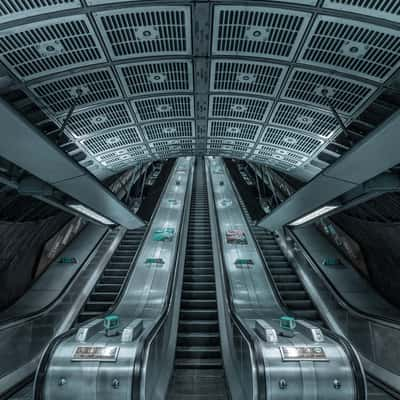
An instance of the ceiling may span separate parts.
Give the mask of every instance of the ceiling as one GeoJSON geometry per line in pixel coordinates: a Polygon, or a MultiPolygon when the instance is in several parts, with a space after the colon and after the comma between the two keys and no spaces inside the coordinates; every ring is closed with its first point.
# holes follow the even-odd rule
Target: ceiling
{"type": "Polygon", "coordinates": [[[350,124],[374,101],[397,74],[400,66],[400,2],[393,0],[357,0],[237,1],[167,1],[65,0],[0,0],[0,59],[14,88],[20,88],[56,125],[61,126],[71,106],[77,104],[64,132],[85,156],[81,163],[100,178],[117,173],[138,162],[194,154],[214,154],[262,163],[303,180],[311,179],[323,167],[312,162],[341,132],[340,126],[322,93],[325,89],[330,101],[346,126],[350,124]]]}

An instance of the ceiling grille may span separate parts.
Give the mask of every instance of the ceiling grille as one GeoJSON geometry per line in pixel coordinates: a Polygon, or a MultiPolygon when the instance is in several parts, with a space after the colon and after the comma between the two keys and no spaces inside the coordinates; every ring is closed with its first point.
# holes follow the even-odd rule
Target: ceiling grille
{"type": "Polygon", "coordinates": [[[236,140],[216,139],[212,139],[207,141],[207,147],[209,150],[216,151],[220,150],[222,151],[226,151],[241,152],[245,153],[250,152],[252,147],[253,147],[253,143],[245,141],[236,140]]]}
{"type": "Polygon", "coordinates": [[[0,32],[0,51],[1,61],[16,75],[21,79],[28,80],[64,71],[73,67],[83,66],[105,61],[105,57],[101,49],[97,39],[86,17],[82,16],[74,16],[40,22],[6,30],[0,32]]]}
{"type": "Polygon", "coordinates": [[[335,9],[343,11],[359,13],[367,15],[391,20],[395,22],[400,22],[400,2],[397,0],[356,0],[358,1],[350,0],[325,0],[323,6],[327,8],[335,9]]]}
{"type": "Polygon", "coordinates": [[[288,128],[290,128],[304,132],[318,135],[327,138],[338,132],[339,128],[334,117],[326,113],[320,112],[306,107],[302,107],[290,104],[283,103],[279,103],[275,110],[271,119],[270,123],[288,128]]]}
{"type": "Polygon", "coordinates": [[[258,163],[265,164],[267,164],[271,166],[276,169],[279,169],[285,171],[289,171],[296,167],[291,164],[285,163],[286,162],[276,160],[271,158],[268,156],[261,155],[257,154],[253,154],[249,159],[258,163]]]}
{"type": "Polygon", "coordinates": [[[66,77],[45,81],[30,87],[36,96],[50,109],[56,113],[66,112],[73,104],[82,105],[120,98],[121,93],[113,75],[110,69],[104,68],[76,74],[70,74],[66,77]],[[83,91],[81,97],[77,98],[77,90],[83,91]]]}
{"type": "Polygon", "coordinates": [[[29,17],[43,13],[47,13],[57,11],[71,9],[81,7],[81,4],[79,0],[27,0],[24,1],[20,0],[1,0],[0,5],[0,23],[11,21],[17,19],[29,17]]]}
{"type": "Polygon", "coordinates": [[[154,140],[171,139],[183,137],[189,137],[194,136],[194,121],[172,121],[170,122],[149,124],[143,126],[144,131],[148,140],[152,141],[154,140]]]}
{"type": "Polygon", "coordinates": [[[126,128],[115,130],[111,132],[99,135],[83,140],[81,143],[94,155],[114,149],[134,144],[135,143],[141,142],[141,139],[137,129],[133,127],[126,128]]]}
{"type": "Polygon", "coordinates": [[[158,6],[153,7],[139,7],[103,12],[95,14],[96,19],[111,57],[116,60],[145,56],[160,56],[176,54],[179,55],[186,55],[191,54],[191,42],[190,7],[158,6]]]}
{"type": "Polygon", "coordinates": [[[115,151],[109,152],[97,157],[97,160],[103,164],[108,166],[117,163],[125,162],[130,159],[130,164],[140,161],[151,158],[145,146],[143,145],[134,145],[136,146],[131,146],[115,151]]]}
{"type": "Polygon", "coordinates": [[[178,152],[193,151],[195,142],[193,139],[179,139],[177,140],[163,140],[149,143],[150,148],[157,154],[161,153],[172,152],[178,152]]]}
{"type": "Polygon", "coordinates": [[[125,103],[116,103],[110,105],[102,106],[76,113],[70,119],[66,129],[76,137],[80,137],[85,135],[89,135],[106,129],[120,127],[126,125],[133,124],[134,121],[125,103]]]}
{"type": "Polygon", "coordinates": [[[279,162],[288,164],[294,166],[298,167],[299,166],[306,161],[307,161],[307,157],[300,155],[296,153],[281,149],[276,147],[263,145],[259,145],[255,151],[255,154],[262,157],[268,158],[270,162],[274,163],[275,162],[279,162]]]}
{"type": "Polygon", "coordinates": [[[192,64],[187,61],[163,61],[161,62],[145,62],[135,63],[119,66],[118,69],[122,77],[124,87],[128,95],[132,96],[144,94],[157,94],[161,92],[185,92],[193,90],[193,81],[192,64]]]}
{"type": "Polygon", "coordinates": [[[260,125],[253,124],[249,123],[238,122],[224,121],[209,121],[208,126],[208,137],[224,137],[228,138],[255,141],[259,133],[260,129],[260,125]]]}
{"type": "Polygon", "coordinates": [[[299,58],[301,62],[337,70],[379,81],[385,81],[400,65],[400,30],[393,30],[367,23],[326,16],[319,16],[299,58]]]}
{"type": "Polygon", "coordinates": [[[234,96],[212,95],[210,97],[209,118],[230,118],[247,120],[253,122],[260,123],[265,122],[271,103],[268,101],[254,98],[234,96]]]}
{"type": "Polygon", "coordinates": [[[194,118],[194,111],[193,96],[185,96],[179,95],[177,96],[169,96],[148,98],[137,100],[132,102],[137,117],[140,122],[146,122],[164,119],[194,118]]]}
{"type": "Polygon", "coordinates": [[[287,67],[279,65],[266,63],[228,60],[213,60],[211,66],[211,91],[232,92],[240,92],[254,94],[258,94],[266,96],[275,96],[283,80],[287,67]]]}
{"type": "Polygon", "coordinates": [[[290,131],[273,127],[267,127],[261,142],[281,147],[286,149],[303,153],[309,155],[313,154],[321,145],[323,141],[310,136],[303,135],[290,131]]]}
{"type": "Polygon", "coordinates": [[[215,55],[219,55],[267,57],[273,59],[278,59],[291,60],[295,52],[309,20],[311,14],[299,12],[294,12],[266,7],[232,6],[215,6],[215,12],[214,23],[213,52],[215,55]]]}
{"type": "Polygon", "coordinates": [[[312,72],[308,70],[300,69],[295,69],[288,80],[287,85],[283,93],[282,98],[297,100],[316,105],[320,107],[329,109],[327,102],[321,92],[323,88],[329,91],[328,97],[337,111],[347,114],[354,114],[373,93],[377,89],[373,86],[348,79],[334,77],[327,74],[312,72]]]}

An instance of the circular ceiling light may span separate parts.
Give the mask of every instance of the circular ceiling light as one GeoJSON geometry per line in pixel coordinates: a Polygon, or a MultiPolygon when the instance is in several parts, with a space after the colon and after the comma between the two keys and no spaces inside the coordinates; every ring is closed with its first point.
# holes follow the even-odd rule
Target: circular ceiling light
{"type": "Polygon", "coordinates": [[[161,113],[165,113],[170,111],[172,110],[172,106],[168,104],[161,104],[163,105],[158,105],[156,108],[157,111],[161,113]]]}
{"type": "Polygon", "coordinates": [[[247,111],[248,107],[240,104],[235,104],[231,106],[231,110],[234,112],[240,113],[243,112],[247,111]]]}
{"type": "Polygon", "coordinates": [[[268,40],[270,35],[270,31],[269,30],[262,27],[259,27],[254,26],[250,27],[247,27],[245,33],[245,39],[251,40],[264,41],[268,40]]]}
{"type": "Polygon", "coordinates": [[[106,139],[105,142],[110,145],[111,145],[121,142],[121,139],[118,137],[113,137],[106,139]]]}
{"type": "Polygon", "coordinates": [[[41,43],[36,46],[36,48],[39,54],[44,57],[56,56],[62,54],[64,51],[64,47],[60,41],[59,40],[55,40],[53,41],[49,41],[41,43]]]}
{"type": "Polygon", "coordinates": [[[159,73],[152,73],[148,75],[148,81],[152,83],[162,83],[166,81],[167,77],[166,75],[159,73]]]}
{"type": "Polygon", "coordinates": [[[288,151],[281,149],[277,149],[274,151],[278,154],[284,155],[288,155],[288,151]]]}
{"type": "Polygon", "coordinates": [[[335,94],[335,90],[333,88],[324,86],[318,86],[315,90],[315,94],[320,95],[318,96],[333,98],[335,94]]]}
{"type": "Polygon", "coordinates": [[[278,154],[273,154],[272,157],[277,160],[283,160],[284,158],[282,155],[278,154]]]}
{"type": "Polygon", "coordinates": [[[157,27],[151,26],[143,26],[145,27],[141,27],[135,28],[135,35],[137,39],[142,40],[154,40],[159,38],[159,32],[157,27]]]}
{"type": "Polygon", "coordinates": [[[285,137],[284,139],[283,137],[283,142],[289,144],[294,145],[298,143],[297,139],[290,137],[285,137]]]}
{"type": "Polygon", "coordinates": [[[78,86],[71,88],[69,92],[71,96],[71,97],[76,98],[84,96],[88,94],[89,94],[90,90],[87,85],[82,85],[78,86]]]}
{"type": "Polygon", "coordinates": [[[228,127],[226,130],[227,133],[232,134],[239,134],[241,132],[240,128],[236,127],[228,127]]]}
{"type": "Polygon", "coordinates": [[[99,125],[104,123],[108,121],[108,117],[105,115],[97,115],[99,116],[95,116],[91,119],[91,123],[94,125],[99,125]]]}
{"type": "Polygon", "coordinates": [[[362,57],[366,54],[368,50],[368,46],[364,44],[358,42],[350,41],[349,41],[344,43],[340,50],[340,52],[344,55],[351,57],[361,58],[362,57]]]}
{"type": "Polygon", "coordinates": [[[302,115],[300,115],[296,117],[296,121],[300,123],[301,124],[305,125],[309,125],[313,123],[314,122],[314,118],[308,116],[302,115]]]}
{"type": "Polygon", "coordinates": [[[243,83],[254,83],[256,80],[256,76],[255,74],[247,73],[239,73],[236,78],[238,82],[243,83]]]}
{"type": "Polygon", "coordinates": [[[176,133],[176,128],[170,127],[167,127],[163,128],[162,132],[166,134],[171,134],[176,133]]]}

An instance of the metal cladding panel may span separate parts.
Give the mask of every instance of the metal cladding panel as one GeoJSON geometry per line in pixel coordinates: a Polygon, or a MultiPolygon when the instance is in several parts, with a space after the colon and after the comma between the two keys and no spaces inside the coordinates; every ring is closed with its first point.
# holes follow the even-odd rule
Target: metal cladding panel
{"type": "Polygon", "coordinates": [[[177,119],[194,118],[194,103],[193,96],[175,95],[177,96],[166,96],[146,98],[133,101],[132,104],[139,122],[147,122],[168,119],[177,119]]]}
{"type": "Polygon", "coordinates": [[[400,31],[354,20],[319,15],[316,20],[310,35],[299,57],[300,62],[312,65],[319,66],[381,82],[389,78],[400,66],[400,31]]]}
{"type": "Polygon", "coordinates": [[[16,76],[23,80],[30,80],[52,74],[65,71],[72,68],[76,68],[106,61],[106,59],[98,40],[86,16],[80,15],[47,20],[0,31],[0,59],[16,76]]]}
{"type": "Polygon", "coordinates": [[[318,111],[308,107],[303,107],[292,104],[284,103],[278,103],[274,111],[270,121],[271,124],[280,126],[285,128],[297,130],[304,133],[317,135],[325,138],[329,138],[338,133],[339,129],[336,119],[331,114],[318,111]]]}
{"type": "Polygon", "coordinates": [[[213,51],[213,55],[235,56],[266,57],[270,59],[285,60],[292,60],[312,14],[269,7],[228,6],[218,5],[214,7],[213,51]]]}
{"type": "Polygon", "coordinates": [[[0,23],[11,21],[18,19],[49,13],[62,10],[67,10],[81,7],[80,0],[24,0],[26,1],[18,0],[1,0],[0,5],[0,23]]]}
{"type": "Polygon", "coordinates": [[[245,120],[256,123],[260,123],[265,122],[271,105],[271,101],[249,97],[218,95],[210,95],[209,118],[228,118],[245,120]]]}
{"type": "Polygon", "coordinates": [[[294,152],[289,151],[276,147],[262,144],[257,146],[255,152],[258,156],[262,156],[271,158],[280,162],[288,164],[294,166],[299,166],[303,163],[309,159],[307,157],[294,152]]]}
{"type": "Polygon", "coordinates": [[[68,123],[66,130],[76,137],[80,137],[93,134],[105,130],[134,124],[134,120],[125,102],[121,102],[108,105],[101,106],[78,112],[72,115],[68,123]]]}
{"type": "Polygon", "coordinates": [[[170,121],[168,122],[163,122],[144,125],[143,129],[147,139],[150,141],[167,139],[171,139],[185,137],[190,137],[195,136],[195,130],[193,121],[170,121]]]}
{"type": "Polygon", "coordinates": [[[130,128],[117,129],[100,135],[96,135],[82,141],[82,145],[86,147],[90,153],[95,155],[104,152],[114,149],[134,144],[142,141],[140,136],[136,127],[128,127],[130,128]]]}
{"type": "Polygon", "coordinates": [[[323,88],[327,90],[329,99],[339,113],[349,115],[353,114],[362,107],[366,100],[373,95],[377,87],[365,83],[328,74],[303,69],[295,68],[290,75],[288,81],[281,97],[283,99],[296,100],[330,110],[326,99],[322,93],[323,88]]]}
{"type": "Polygon", "coordinates": [[[231,121],[213,120],[208,123],[208,138],[221,137],[231,139],[254,141],[256,140],[259,134],[261,126],[260,125],[248,123],[231,121]]]}
{"type": "Polygon", "coordinates": [[[234,60],[212,60],[211,66],[210,91],[229,92],[239,92],[273,97],[276,96],[285,76],[287,70],[286,66],[276,64],[234,60]]]}
{"type": "Polygon", "coordinates": [[[70,107],[76,103],[78,105],[88,105],[121,98],[122,94],[110,68],[103,68],[101,69],[95,69],[85,72],[69,74],[67,76],[45,81],[31,86],[30,88],[39,100],[55,113],[66,113],[70,107]],[[77,99],[77,91],[82,90],[82,95],[77,99]]]}
{"type": "Polygon", "coordinates": [[[308,135],[302,135],[292,131],[269,126],[265,131],[262,137],[261,142],[267,144],[269,144],[280,147],[284,149],[299,152],[310,156],[315,153],[315,151],[319,149],[324,142],[324,141],[308,135]]]}
{"type": "Polygon", "coordinates": [[[400,2],[397,0],[360,0],[356,1],[352,0],[324,0],[323,7],[338,10],[351,12],[358,13],[385,19],[390,20],[394,22],[400,23],[400,2]]]}
{"type": "Polygon", "coordinates": [[[191,55],[191,27],[190,8],[185,6],[151,6],[149,7],[132,7],[128,9],[121,9],[96,13],[94,15],[107,48],[113,60],[120,60],[138,57],[178,55],[191,55]]]}
{"type": "Polygon", "coordinates": [[[166,60],[162,62],[140,62],[117,66],[117,68],[122,80],[124,88],[128,96],[133,96],[151,94],[157,94],[165,92],[187,92],[193,90],[193,74],[191,61],[182,61],[166,60]]]}

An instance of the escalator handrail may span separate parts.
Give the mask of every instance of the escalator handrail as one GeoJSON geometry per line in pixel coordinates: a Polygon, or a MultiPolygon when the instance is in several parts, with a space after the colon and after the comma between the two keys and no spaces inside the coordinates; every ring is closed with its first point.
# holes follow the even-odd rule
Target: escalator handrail
{"type": "MultiPolygon", "coordinates": [[[[356,393],[355,400],[364,400],[367,398],[366,385],[366,376],[360,359],[356,351],[350,342],[342,336],[336,333],[322,327],[319,327],[326,336],[339,343],[346,353],[353,368],[352,369],[355,381],[356,393]]],[[[268,264],[250,226],[249,222],[244,214],[243,216],[248,229],[253,238],[257,252],[264,265],[264,269],[269,278],[270,283],[276,297],[278,303],[284,313],[289,316],[295,316],[286,306],[280,294],[275,282],[269,269],[268,264]]],[[[238,200],[240,206],[239,200],[241,197],[232,176],[224,163],[223,166],[227,175],[230,176],[232,186],[238,200]]],[[[243,214],[242,208],[241,208],[243,214]]]]}
{"type": "MultiPolygon", "coordinates": [[[[118,305],[122,298],[134,268],[133,268],[149,233],[156,214],[156,210],[158,209],[173,175],[175,171],[171,170],[170,174],[160,194],[150,220],[147,224],[146,230],[140,243],[135,255],[130,264],[129,271],[123,285],[120,290],[113,306],[104,313],[102,313],[94,317],[79,324],[75,327],[53,338],[48,345],[42,355],[35,377],[34,396],[34,400],[43,400],[43,392],[44,382],[49,362],[53,355],[55,350],[62,341],[76,334],[80,327],[95,319],[100,319],[112,313],[118,305]]],[[[175,161],[175,163],[174,170],[177,166],[175,161]]],[[[92,291],[90,291],[88,298],[89,298],[92,291]]]]}
{"type": "Polygon", "coordinates": [[[295,232],[290,229],[285,229],[285,234],[289,234],[289,235],[300,249],[307,262],[312,269],[324,283],[334,297],[337,302],[351,314],[353,314],[365,319],[378,325],[384,325],[396,329],[400,329],[400,321],[389,317],[381,316],[364,311],[359,309],[346,300],[343,296],[334,286],[323,270],[319,266],[309,252],[303,245],[295,233],[295,232]]]}
{"type": "Polygon", "coordinates": [[[174,294],[176,289],[176,285],[178,270],[177,265],[182,256],[183,260],[185,255],[182,251],[186,237],[183,233],[183,229],[184,221],[187,221],[190,211],[192,189],[193,185],[193,179],[195,164],[192,163],[189,179],[187,183],[187,188],[183,204],[184,208],[181,221],[181,228],[178,233],[177,240],[178,245],[175,253],[173,262],[170,264],[175,265],[173,274],[168,283],[165,299],[168,299],[163,306],[160,314],[156,321],[139,337],[137,345],[133,367],[132,388],[132,399],[140,399],[143,367],[145,364],[148,347],[154,338],[160,330],[166,321],[173,307],[174,294]]]}
{"type": "MultiPolygon", "coordinates": [[[[226,271],[227,271],[227,267],[223,257],[222,256],[222,249],[221,244],[223,240],[220,230],[216,227],[217,239],[217,243],[216,243],[220,250],[217,255],[221,266],[223,266],[222,271],[223,283],[225,287],[224,294],[225,301],[228,306],[228,313],[241,334],[249,344],[251,348],[256,366],[255,365],[258,393],[258,400],[266,400],[266,384],[265,369],[262,352],[258,344],[258,338],[254,332],[250,330],[247,326],[236,313],[233,301],[232,290],[226,271]]],[[[211,172],[209,168],[207,168],[208,174],[208,180],[210,188],[210,194],[213,200],[210,205],[210,213],[213,212],[218,225],[220,224],[220,219],[215,208],[215,202],[214,187],[212,183],[211,172]]]]}

